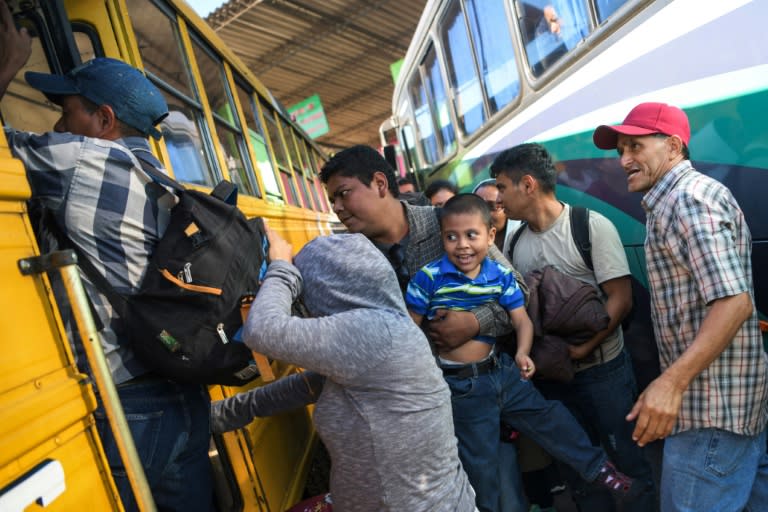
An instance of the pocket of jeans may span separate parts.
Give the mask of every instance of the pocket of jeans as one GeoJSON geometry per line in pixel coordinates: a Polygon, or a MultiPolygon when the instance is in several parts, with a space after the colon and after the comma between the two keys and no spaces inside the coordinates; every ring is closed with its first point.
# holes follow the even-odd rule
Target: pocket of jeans
{"type": "MultiPolygon", "coordinates": [[[[163,411],[157,411],[143,414],[125,414],[139,458],[145,470],[151,468],[157,449],[162,421],[163,411]]],[[[96,410],[94,415],[106,457],[115,476],[125,476],[126,474],[123,464],[113,433],[106,416],[102,411],[96,410]]]]}
{"type": "Polygon", "coordinates": [[[452,401],[470,398],[474,390],[477,379],[476,377],[472,377],[460,379],[452,377],[447,377],[446,381],[451,392],[451,397],[452,401]]]}
{"type": "Polygon", "coordinates": [[[705,463],[705,469],[710,473],[719,477],[723,477],[728,475],[737,469],[743,462],[750,449],[749,443],[744,442],[745,437],[720,430],[715,430],[712,434],[709,440],[705,463]]]}

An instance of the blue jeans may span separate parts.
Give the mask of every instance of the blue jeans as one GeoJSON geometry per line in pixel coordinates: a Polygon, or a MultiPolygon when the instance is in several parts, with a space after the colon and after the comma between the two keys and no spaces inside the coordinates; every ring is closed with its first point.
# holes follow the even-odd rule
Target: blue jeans
{"type": "MultiPolygon", "coordinates": [[[[651,512],[656,509],[656,500],[651,467],[645,458],[642,450],[632,439],[634,423],[627,422],[625,418],[633,406],[638,395],[631,361],[627,349],[610,361],[576,373],[572,381],[566,384],[554,382],[542,382],[537,384],[546,398],[559,400],[569,409],[589,435],[593,445],[603,445],[620,471],[634,478],[648,483],[648,490],[639,497],[623,504],[622,509],[626,512],[651,512]]],[[[617,510],[614,501],[609,492],[590,487],[572,471],[562,467],[563,475],[573,489],[573,496],[580,510],[610,512],[617,510]]]]}
{"type": "Polygon", "coordinates": [[[768,455],[766,451],[766,430],[756,436],[745,436],[718,429],[709,428],[685,431],[668,437],[665,442],[662,473],[661,502],[663,512],[735,512],[740,511],[755,512],[768,510],[768,455]]]}
{"type": "Polygon", "coordinates": [[[470,482],[477,494],[476,505],[481,512],[495,512],[499,510],[500,420],[514,427],[534,440],[555,457],[570,465],[588,481],[595,480],[607,457],[602,449],[594,447],[576,420],[560,402],[547,401],[529,381],[522,380],[519,371],[508,354],[502,353],[497,356],[498,366],[488,373],[463,379],[453,376],[444,377],[452,393],[452,404],[455,433],[458,439],[459,455],[470,482]]]}
{"type": "MultiPolygon", "coordinates": [[[[213,510],[213,490],[211,466],[208,457],[210,435],[209,430],[209,401],[200,385],[183,385],[160,379],[145,378],[119,385],[117,389],[127,420],[155,502],[159,511],[195,511],[208,512],[213,510]]],[[[121,458],[102,406],[95,411],[98,429],[111,470],[126,511],[137,510],[136,502],[121,458]]]]}

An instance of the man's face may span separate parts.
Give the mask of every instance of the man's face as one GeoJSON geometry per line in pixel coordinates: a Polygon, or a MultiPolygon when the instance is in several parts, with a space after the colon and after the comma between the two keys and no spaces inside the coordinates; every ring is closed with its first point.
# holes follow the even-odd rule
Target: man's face
{"type": "Polygon", "coordinates": [[[527,203],[527,198],[524,192],[522,180],[515,184],[510,177],[504,174],[499,174],[496,178],[496,184],[500,200],[503,206],[503,210],[507,218],[515,220],[525,220],[522,213],[527,203]]]}
{"type": "Polygon", "coordinates": [[[494,242],[495,228],[489,228],[483,221],[482,216],[478,213],[464,213],[460,214],[451,214],[443,217],[441,221],[441,234],[445,251],[450,261],[461,271],[470,278],[476,277],[480,270],[483,260],[486,256],[490,247],[494,242]]]}
{"type": "Polygon", "coordinates": [[[413,184],[409,183],[403,183],[405,184],[400,184],[398,187],[399,193],[414,193],[416,192],[415,187],[413,184]]]}
{"type": "Polygon", "coordinates": [[[99,112],[95,111],[92,112],[87,109],[79,96],[64,96],[60,98],[62,111],[61,116],[54,126],[54,131],[59,132],[69,132],[77,135],[81,135],[91,137],[98,137],[101,133],[102,125],[99,112]]]}
{"type": "Polygon", "coordinates": [[[674,164],[670,151],[671,149],[668,139],[653,135],[641,136],[631,136],[619,134],[617,144],[617,151],[620,157],[620,163],[627,176],[627,184],[629,192],[647,192],[674,164]]]}
{"type": "Polygon", "coordinates": [[[497,231],[504,229],[507,221],[507,217],[505,213],[500,199],[500,195],[498,189],[495,185],[488,185],[477,190],[476,194],[485,200],[488,205],[491,212],[492,225],[497,231]]]}
{"type": "Polygon", "coordinates": [[[455,195],[451,190],[443,188],[431,196],[430,201],[433,206],[438,207],[442,207],[449,199],[455,195]]]}
{"type": "Polygon", "coordinates": [[[387,219],[382,219],[381,208],[381,203],[389,192],[385,187],[382,193],[381,187],[381,178],[386,184],[386,177],[381,173],[376,173],[373,180],[369,186],[364,185],[357,177],[349,177],[338,174],[331,176],[326,185],[328,196],[334,211],[340,220],[351,233],[361,233],[374,240],[381,232],[380,225],[387,219]]]}

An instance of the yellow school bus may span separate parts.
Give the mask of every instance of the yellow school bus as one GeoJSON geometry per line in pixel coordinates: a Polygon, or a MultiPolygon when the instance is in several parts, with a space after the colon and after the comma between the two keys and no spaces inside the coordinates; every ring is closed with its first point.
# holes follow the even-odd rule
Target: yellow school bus
{"type": "MultiPolygon", "coordinates": [[[[152,148],[176,179],[193,188],[209,189],[224,178],[239,186],[239,207],[249,216],[262,216],[298,250],[305,242],[338,228],[317,174],[326,156],[291,120],[269,92],[223,42],[182,0],[9,0],[15,21],[33,34],[33,55],[12,83],[0,106],[2,125],[33,132],[49,131],[59,116],[59,109],[22,80],[25,71],[64,72],[96,56],[116,57],[144,70],[165,96],[171,114],[160,126],[163,136],[152,148]]],[[[92,380],[78,371],[46,273],[29,271],[29,262],[40,254],[26,208],[30,192],[21,163],[13,158],[4,135],[0,130],[0,346],[0,510],[123,510],[91,415],[96,406],[92,380]]],[[[300,499],[316,440],[308,408],[255,421],[245,429],[212,438],[211,451],[219,510],[282,511],[300,499]]],[[[270,368],[276,378],[298,371],[291,365],[271,360],[270,368]]],[[[210,398],[221,399],[244,389],[211,385],[210,398]]],[[[246,388],[264,385],[261,377],[246,388]]]]}

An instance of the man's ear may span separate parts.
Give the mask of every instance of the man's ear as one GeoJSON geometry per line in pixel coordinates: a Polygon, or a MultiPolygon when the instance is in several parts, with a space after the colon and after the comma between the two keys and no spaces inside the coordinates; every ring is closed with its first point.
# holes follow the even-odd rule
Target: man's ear
{"type": "Polygon", "coordinates": [[[489,231],[489,243],[488,245],[489,247],[493,245],[495,240],[496,232],[496,228],[492,226],[489,231]]]}
{"type": "Polygon", "coordinates": [[[389,184],[386,175],[380,171],[376,171],[373,175],[371,186],[376,190],[380,197],[385,197],[389,192],[389,184]]]}
{"type": "Polygon", "coordinates": [[[122,134],[120,130],[118,119],[117,119],[113,109],[110,105],[103,104],[99,106],[94,114],[98,116],[98,119],[100,132],[96,137],[110,140],[114,140],[122,137],[122,134]]]}
{"type": "Polygon", "coordinates": [[[673,135],[666,138],[665,141],[669,146],[670,150],[670,159],[673,159],[682,154],[683,148],[683,142],[681,138],[677,135],[673,135]]]}
{"type": "Polygon", "coordinates": [[[526,174],[521,177],[520,181],[524,192],[528,194],[532,193],[538,189],[538,181],[529,174],[526,174]]]}

